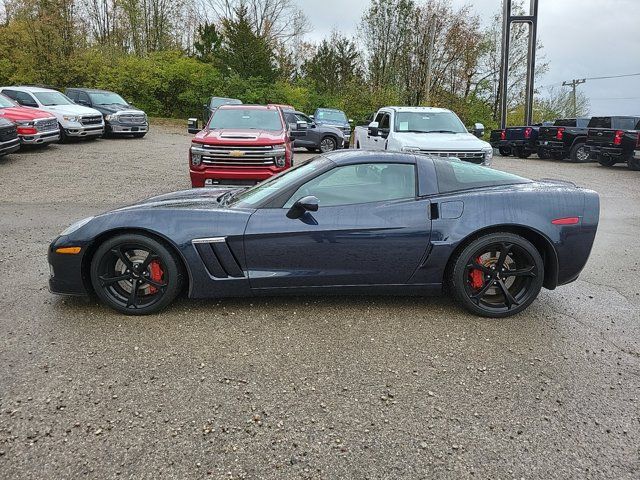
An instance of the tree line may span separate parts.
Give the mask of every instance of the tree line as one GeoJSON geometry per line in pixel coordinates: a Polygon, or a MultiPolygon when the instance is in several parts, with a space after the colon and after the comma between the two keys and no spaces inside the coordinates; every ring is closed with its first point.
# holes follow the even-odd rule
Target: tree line
{"type": "MultiPolygon", "coordinates": [[[[501,18],[496,12],[487,27],[471,6],[455,8],[446,0],[373,0],[363,14],[353,38],[336,31],[315,45],[305,40],[311,22],[292,0],[35,0],[0,0],[0,84],[38,84],[56,87],[79,86],[103,88],[116,91],[152,115],[178,117],[194,115],[209,96],[230,96],[248,103],[286,103],[308,112],[322,106],[344,109],[350,117],[358,119],[386,104],[428,105],[452,108],[469,124],[479,120],[489,126],[497,125],[501,26],[501,18]]],[[[515,117],[521,110],[526,68],[527,31],[522,25],[512,32],[513,53],[508,85],[509,109],[515,117]]],[[[568,115],[571,103],[563,91],[536,103],[536,120],[568,115]]],[[[547,66],[543,59],[538,61],[537,74],[545,73],[547,66]]],[[[582,109],[589,107],[581,100],[582,109]]]]}

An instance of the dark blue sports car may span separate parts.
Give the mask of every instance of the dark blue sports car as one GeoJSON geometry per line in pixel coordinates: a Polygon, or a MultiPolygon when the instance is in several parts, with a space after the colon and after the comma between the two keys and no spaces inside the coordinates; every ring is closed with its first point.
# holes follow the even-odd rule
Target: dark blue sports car
{"type": "Polygon", "coordinates": [[[587,262],[596,233],[599,216],[599,196],[594,192],[561,181],[534,181],[473,164],[412,154],[356,151],[325,154],[249,189],[198,189],[171,193],[78,222],[63,232],[50,246],[48,257],[51,266],[50,291],[74,296],[94,293],[107,305],[125,314],[150,314],[165,308],[185,289],[192,298],[309,293],[431,295],[449,291],[463,307],[478,315],[498,318],[516,314],[533,302],[542,287],[552,289],[575,280],[587,262]]]}

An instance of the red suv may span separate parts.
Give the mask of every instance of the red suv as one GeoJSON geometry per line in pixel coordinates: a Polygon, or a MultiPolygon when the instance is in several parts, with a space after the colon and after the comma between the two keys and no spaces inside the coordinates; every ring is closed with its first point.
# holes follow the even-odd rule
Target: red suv
{"type": "MultiPolygon", "coordinates": [[[[285,121],[281,109],[275,106],[241,105],[223,105],[215,110],[205,128],[194,137],[189,154],[190,174],[193,187],[200,187],[218,185],[233,185],[246,186],[255,184],[291,167],[293,163],[293,140],[291,131],[285,121]]],[[[297,127],[304,129],[304,124],[297,127]]]]}
{"type": "Polygon", "coordinates": [[[0,116],[15,123],[17,127],[17,132],[21,145],[42,145],[58,141],[60,137],[59,125],[55,116],[48,112],[34,108],[20,106],[12,100],[4,95],[0,94],[0,116]]]}

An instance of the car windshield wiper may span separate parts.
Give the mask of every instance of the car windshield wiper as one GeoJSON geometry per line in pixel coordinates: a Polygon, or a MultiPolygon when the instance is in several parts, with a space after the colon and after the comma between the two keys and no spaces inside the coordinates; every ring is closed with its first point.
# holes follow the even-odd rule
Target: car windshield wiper
{"type": "Polygon", "coordinates": [[[230,190],[221,195],[217,198],[218,203],[222,205],[226,205],[236,191],[237,190],[230,190]]]}
{"type": "Polygon", "coordinates": [[[456,134],[460,132],[457,132],[449,130],[430,130],[423,133],[445,133],[456,134]]]}

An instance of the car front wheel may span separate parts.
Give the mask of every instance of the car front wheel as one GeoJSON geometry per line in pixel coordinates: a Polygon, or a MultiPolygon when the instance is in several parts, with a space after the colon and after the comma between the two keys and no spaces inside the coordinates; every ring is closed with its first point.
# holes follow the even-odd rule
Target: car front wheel
{"type": "Polygon", "coordinates": [[[542,287],[544,276],[544,264],[541,256],[536,247],[523,237],[509,233],[495,233],[482,236],[473,241],[452,259],[448,273],[448,286],[460,304],[471,313],[485,317],[502,318],[514,315],[526,309],[537,297],[542,287]]]}
{"type": "Polygon", "coordinates": [[[111,308],[128,315],[145,315],[155,313],[167,307],[182,290],[184,275],[179,259],[163,244],[148,236],[135,234],[124,234],[112,238],[104,242],[96,251],[91,263],[90,274],[93,289],[101,301],[111,308]]]}
{"type": "Polygon", "coordinates": [[[320,150],[323,154],[324,153],[330,152],[336,150],[337,146],[337,144],[335,140],[331,137],[325,137],[321,140],[320,145],[320,150]]]}

